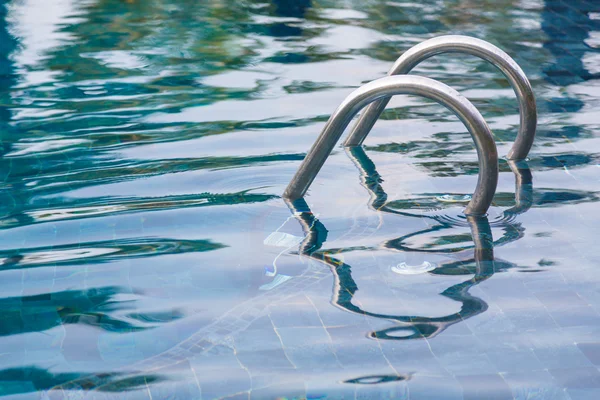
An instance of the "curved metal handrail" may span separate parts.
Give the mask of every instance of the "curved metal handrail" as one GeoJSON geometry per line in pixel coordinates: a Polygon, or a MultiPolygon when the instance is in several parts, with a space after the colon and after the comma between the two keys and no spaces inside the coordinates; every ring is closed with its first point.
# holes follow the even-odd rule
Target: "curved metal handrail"
{"type": "MultiPolygon", "coordinates": [[[[516,160],[525,159],[531,148],[535,137],[537,121],[537,113],[535,97],[529,81],[519,65],[507,54],[497,47],[485,41],[467,36],[449,35],[430,39],[412,47],[399,58],[388,73],[389,76],[407,74],[419,63],[433,56],[444,53],[464,53],[476,56],[489,62],[498,68],[509,81],[516,94],[519,103],[520,115],[520,128],[512,148],[508,154],[508,158],[516,160]]],[[[389,102],[389,97],[369,105],[361,116],[343,145],[347,146],[360,146],[389,102]]]]}
{"type": "Polygon", "coordinates": [[[456,114],[468,129],[475,143],[479,161],[479,173],[477,185],[472,198],[465,211],[466,214],[479,215],[485,214],[491,203],[497,185],[498,175],[498,156],[496,146],[490,129],[478,110],[464,97],[455,90],[444,84],[431,79],[417,76],[402,75],[381,78],[364,85],[350,94],[331,116],[320,135],[309,151],[292,180],[287,187],[283,196],[291,201],[303,197],[354,115],[361,109],[375,100],[401,94],[407,94],[418,95],[435,101],[445,106],[456,114]]]}

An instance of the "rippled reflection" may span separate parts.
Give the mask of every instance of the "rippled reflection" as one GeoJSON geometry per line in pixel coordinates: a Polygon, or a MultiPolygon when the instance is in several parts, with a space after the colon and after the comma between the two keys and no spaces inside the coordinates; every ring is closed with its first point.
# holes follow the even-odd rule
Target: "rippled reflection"
{"type": "MultiPolygon", "coordinates": [[[[388,213],[409,216],[417,216],[432,219],[442,223],[463,224],[465,223],[455,218],[450,222],[445,216],[428,216],[423,213],[420,215],[401,210],[421,209],[425,212],[443,209],[447,203],[456,203],[443,200],[444,194],[423,194],[419,198],[401,201],[388,202],[388,196],[381,185],[382,179],[375,166],[362,147],[353,147],[345,150],[360,172],[361,184],[366,188],[370,195],[369,205],[372,209],[388,213]]],[[[515,205],[504,212],[504,218],[499,221],[494,221],[495,224],[502,224],[504,220],[512,219],[517,215],[525,212],[533,206],[533,196],[532,173],[526,160],[517,161],[507,160],[508,165],[515,176],[515,205]]],[[[452,195],[459,198],[466,196],[464,194],[452,195]]],[[[497,196],[506,196],[498,192],[497,196]]]]}
{"type": "MultiPolygon", "coordinates": [[[[466,216],[465,220],[471,231],[471,236],[474,243],[474,257],[468,259],[447,261],[428,273],[438,275],[443,275],[459,266],[464,266],[475,263],[474,271],[464,270],[464,274],[474,273],[474,277],[460,284],[450,287],[440,294],[462,304],[460,312],[437,318],[421,317],[413,315],[404,316],[383,314],[364,310],[352,302],[354,295],[359,288],[352,276],[352,267],[333,256],[344,249],[331,249],[320,251],[327,237],[327,230],[311,211],[303,199],[289,203],[291,210],[303,227],[306,237],[300,247],[301,253],[316,260],[323,262],[329,266],[334,274],[334,286],[333,303],[348,311],[372,317],[393,321],[401,325],[395,327],[370,333],[371,337],[380,339],[403,340],[433,337],[452,325],[486,311],[488,307],[484,301],[467,293],[470,288],[490,278],[496,272],[504,268],[510,268],[515,266],[501,260],[502,267],[496,265],[493,253],[494,243],[490,226],[487,217],[466,216]]],[[[428,250],[413,250],[405,248],[400,244],[407,238],[399,238],[382,244],[384,248],[402,251],[412,251],[427,252],[428,250]]],[[[463,251],[467,248],[451,248],[451,252],[463,251]]],[[[438,253],[447,251],[438,249],[430,251],[438,253]]],[[[447,223],[443,228],[452,227],[447,223]]],[[[510,239],[517,240],[519,236],[510,239]]],[[[408,236],[420,234],[420,232],[408,236]]]]}
{"type": "Polygon", "coordinates": [[[129,239],[90,243],[80,243],[76,246],[71,245],[33,248],[18,252],[12,251],[0,251],[0,271],[4,270],[61,265],[78,265],[83,260],[96,263],[102,263],[129,258],[141,258],[159,256],[167,254],[176,254],[192,252],[204,252],[216,250],[226,247],[222,244],[214,243],[204,240],[195,241],[160,239],[145,239],[135,240],[129,239]]]}
{"type": "Polygon", "coordinates": [[[440,294],[462,304],[460,311],[454,314],[436,318],[409,315],[405,316],[384,314],[367,311],[351,302],[359,286],[352,277],[352,267],[333,256],[348,250],[344,249],[330,249],[323,251],[321,249],[327,237],[327,230],[314,215],[305,201],[301,199],[287,204],[292,212],[301,224],[306,237],[300,246],[300,253],[323,262],[329,266],[334,274],[334,292],[332,302],[346,310],[368,316],[398,322],[400,326],[372,332],[369,336],[380,339],[401,340],[433,337],[452,325],[486,311],[488,306],[483,300],[468,294],[469,289],[490,278],[496,272],[516,267],[516,265],[502,260],[495,261],[493,250],[494,246],[506,244],[524,237],[524,230],[519,223],[512,222],[516,216],[531,209],[533,188],[531,172],[526,161],[510,162],[511,169],[515,175],[516,188],[515,193],[515,206],[505,211],[503,218],[494,222],[496,226],[502,227],[505,236],[495,242],[493,238],[490,223],[486,216],[466,216],[452,219],[443,215],[419,215],[394,209],[387,205],[388,196],[381,186],[381,179],[374,165],[361,146],[347,149],[348,154],[361,173],[361,180],[371,197],[369,206],[377,211],[404,216],[433,219],[437,224],[427,229],[405,235],[399,238],[383,242],[382,248],[396,251],[441,254],[463,253],[472,248],[474,252],[473,258],[448,261],[427,268],[422,272],[437,275],[456,275],[457,268],[463,270],[458,274],[474,274],[474,277],[462,283],[450,287],[440,294]],[[406,241],[424,234],[438,233],[458,226],[469,226],[471,233],[470,238],[464,238],[437,236],[436,241],[451,246],[447,248],[438,248],[437,244],[421,244],[420,248],[413,249],[405,245],[406,241]],[[456,246],[462,242],[473,240],[473,246],[456,246]],[[474,263],[474,268],[465,267],[474,263]]]}
{"type": "Polygon", "coordinates": [[[130,293],[126,288],[112,287],[105,287],[80,291],[76,290],[58,292],[14,298],[4,298],[0,300],[3,322],[0,328],[0,336],[20,334],[30,332],[42,332],[58,326],[70,324],[81,324],[93,326],[110,332],[125,333],[156,327],[156,324],[170,322],[182,317],[181,313],[175,310],[171,311],[140,313],[136,312],[135,301],[139,294],[130,293]],[[120,300],[128,297],[130,300],[120,300]]]}
{"type": "MultiPolygon", "coordinates": [[[[5,385],[3,388],[3,395],[15,395],[47,390],[60,383],[74,379],[85,374],[83,372],[59,373],[53,373],[43,369],[32,367],[27,368],[20,368],[0,370],[0,380],[5,385]]],[[[106,385],[104,391],[117,393],[124,392],[147,387],[148,384],[156,384],[164,379],[157,375],[153,375],[137,376],[133,378],[125,378],[116,373],[112,374],[108,373],[103,375],[103,379],[106,385]]]]}

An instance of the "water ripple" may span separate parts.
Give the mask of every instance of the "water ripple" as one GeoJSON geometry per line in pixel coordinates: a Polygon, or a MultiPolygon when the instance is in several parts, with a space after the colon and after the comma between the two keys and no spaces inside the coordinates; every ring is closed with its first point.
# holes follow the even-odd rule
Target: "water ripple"
{"type": "MultiPolygon", "coordinates": [[[[140,390],[154,398],[295,397],[289,390],[301,381],[300,397],[355,396],[357,388],[367,397],[381,398],[380,388],[394,388],[393,397],[419,396],[439,398],[459,375],[463,396],[477,398],[490,394],[464,376],[502,377],[503,386],[532,378],[529,369],[554,372],[560,354],[590,355],[572,344],[592,343],[599,301],[595,246],[600,156],[598,41],[600,8],[592,1],[523,1],[519,2],[278,0],[226,1],[18,0],[0,4],[0,271],[4,296],[0,301],[0,395],[28,395],[55,388],[119,396],[140,390]],[[526,165],[501,160],[499,184],[483,236],[474,232],[462,209],[474,189],[479,165],[470,135],[453,113],[430,101],[404,96],[394,97],[361,150],[334,149],[306,199],[312,210],[290,214],[279,196],[330,115],[353,88],[385,74],[400,53],[427,38],[449,33],[473,35],[502,47],[523,67],[537,94],[540,126],[526,165]],[[477,247],[476,240],[487,237],[497,254],[490,272],[489,249],[477,247]],[[455,310],[445,320],[437,316],[446,308],[455,310]],[[213,383],[227,375],[227,386],[213,383]]],[[[417,67],[415,73],[446,82],[470,99],[488,122],[502,155],[512,146],[519,124],[518,106],[511,88],[499,71],[478,58],[438,54],[417,67]]],[[[562,387],[556,397],[577,395],[562,387]]],[[[540,394],[511,387],[526,397],[540,394]]]]}

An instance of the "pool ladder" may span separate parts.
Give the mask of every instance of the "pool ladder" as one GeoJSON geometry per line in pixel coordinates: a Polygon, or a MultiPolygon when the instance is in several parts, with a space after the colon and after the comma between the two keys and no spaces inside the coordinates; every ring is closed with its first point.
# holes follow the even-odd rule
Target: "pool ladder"
{"type": "Polygon", "coordinates": [[[427,40],[409,49],[396,61],[386,77],[369,82],[351,93],[333,113],[319,136],[307,154],[295,175],[285,190],[283,197],[292,201],[303,197],[354,116],[361,110],[366,107],[343,145],[347,147],[360,146],[385,108],[392,96],[403,94],[415,95],[430,99],[443,105],[457,115],[471,134],[478,154],[479,166],[478,182],[472,197],[464,212],[468,215],[485,215],[490,206],[497,187],[498,175],[498,155],[496,145],[491,131],[480,113],[471,102],[449,86],[429,78],[411,75],[406,75],[419,63],[435,55],[445,53],[463,53],[473,55],[488,61],[499,69],[507,78],[516,94],[519,103],[520,117],[520,126],[515,142],[507,156],[508,160],[522,160],[526,158],[534,141],[537,123],[537,114],[535,98],[529,81],[521,68],[510,56],[497,47],[485,41],[467,36],[447,35],[427,40]]]}

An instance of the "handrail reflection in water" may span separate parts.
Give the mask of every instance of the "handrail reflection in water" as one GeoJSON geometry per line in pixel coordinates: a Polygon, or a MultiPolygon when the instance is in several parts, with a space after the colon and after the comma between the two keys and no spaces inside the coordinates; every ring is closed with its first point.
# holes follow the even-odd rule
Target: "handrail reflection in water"
{"type": "MultiPolygon", "coordinates": [[[[359,171],[361,183],[367,190],[370,196],[369,206],[374,210],[407,216],[428,218],[441,221],[442,217],[433,215],[431,216],[399,211],[390,207],[387,203],[388,196],[381,184],[382,179],[373,162],[362,147],[351,147],[346,149],[346,153],[359,171]]],[[[515,206],[504,211],[504,219],[511,219],[520,214],[524,213],[530,209],[533,203],[533,187],[532,183],[533,179],[531,170],[526,160],[508,160],[507,162],[511,170],[515,176],[515,206]]],[[[492,226],[496,223],[492,221],[492,226]]]]}
{"type": "MultiPolygon", "coordinates": [[[[352,302],[358,287],[352,276],[352,267],[328,254],[336,250],[320,251],[327,237],[327,229],[314,215],[304,200],[300,199],[293,202],[287,202],[288,206],[293,214],[300,223],[305,234],[305,239],[300,246],[300,254],[323,263],[329,266],[334,275],[334,285],[333,302],[336,306],[354,313],[397,322],[398,326],[370,333],[371,337],[382,339],[403,340],[433,337],[452,325],[479,314],[487,310],[488,306],[483,300],[467,293],[470,288],[490,278],[496,270],[493,250],[494,244],[490,225],[486,216],[467,216],[466,220],[470,226],[475,248],[473,259],[465,262],[475,261],[476,267],[475,276],[467,281],[453,286],[444,291],[442,295],[462,303],[461,310],[456,313],[441,317],[427,317],[383,314],[366,311],[352,302]],[[391,335],[397,332],[408,333],[401,336],[391,335]]],[[[436,269],[445,268],[444,263],[436,269]]]]}
{"type": "MultiPolygon", "coordinates": [[[[507,157],[516,160],[525,159],[531,148],[535,137],[537,121],[537,113],[535,97],[531,85],[524,72],[514,60],[502,50],[486,41],[466,36],[452,35],[433,38],[418,44],[406,51],[394,64],[387,76],[407,74],[421,62],[436,55],[446,53],[463,53],[473,55],[488,61],[499,69],[506,77],[514,90],[519,103],[520,115],[520,126],[515,142],[507,157]]],[[[360,146],[389,102],[389,98],[385,98],[372,103],[364,109],[344,144],[346,146],[360,146]]]]}
{"type": "MultiPolygon", "coordinates": [[[[381,184],[381,178],[374,165],[361,146],[347,149],[348,154],[361,173],[361,182],[368,191],[371,197],[369,204],[372,209],[398,215],[432,219],[438,223],[432,227],[384,242],[381,246],[386,249],[405,252],[448,254],[467,250],[472,247],[464,247],[449,249],[412,249],[404,244],[407,239],[426,233],[434,232],[462,225],[469,225],[474,245],[474,255],[472,259],[464,260],[460,264],[475,262],[474,277],[460,284],[454,285],[441,294],[451,299],[462,303],[461,310],[457,313],[438,318],[411,316],[400,316],[368,312],[353,304],[352,300],[359,287],[352,277],[351,266],[329,255],[337,250],[320,251],[327,238],[327,229],[313,214],[304,199],[285,202],[301,225],[306,238],[300,243],[299,253],[329,265],[334,275],[334,288],[333,303],[344,309],[355,313],[398,322],[399,326],[371,333],[370,336],[382,339],[403,340],[425,337],[433,337],[454,324],[484,312],[488,309],[486,302],[469,294],[470,288],[488,279],[498,270],[516,267],[513,263],[494,259],[493,247],[518,240],[524,236],[524,229],[520,224],[511,222],[516,216],[525,212],[532,206],[533,193],[532,174],[525,160],[516,161],[508,160],[509,165],[515,176],[515,206],[505,211],[502,219],[494,222],[493,226],[501,226],[505,233],[498,241],[494,241],[489,220],[484,216],[466,216],[460,220],[454,220],[438,215],[418,215],[393,209],[387,206],[387,195],[381,184]],[[398,332],[406,334],[402,336],[391,335],[398,332]]],[[[456,261],[443,264],[434,269],[431,274],[442,273],[446,269],[452,269],[456,261]]]]}
{"type": "MultiPolygon", "coordinates": [[[[443,215],[437,215],[417,214],[405,211],[400,211],[390,207],[387,203],[388,196],[381,184],[381,176],[378,172],[375,165],[362,147],[346,148],[347,154],[360,172],[361,184],[366,188],[370,195],[369,207],[374,210],[386,213],[418,218],[432,219],[436,224],[424,230],[412,233],[396,239],[388,241],[382,246],[402,251],[428,253],[450,253],[470,249],[466,247],[444,250],[413,249],[404,244],[407,239],[428,233],[439,231],[457,226],[469,224],[467,220],[463,218],[458,219],[443,215]]],[[[508,160],[508,164],[515,175],[515,206],[504,211],[502,218],[492,221],[489,225],[502,227],[504,235],[492,244],[496,246],[502,245],[523,238],[525,229],[518,223],[512,223],[516,216],[529,210],[533,202],[533,195],[532,174],[527,162],[523,160],[518,161],[508,160]]]]}

